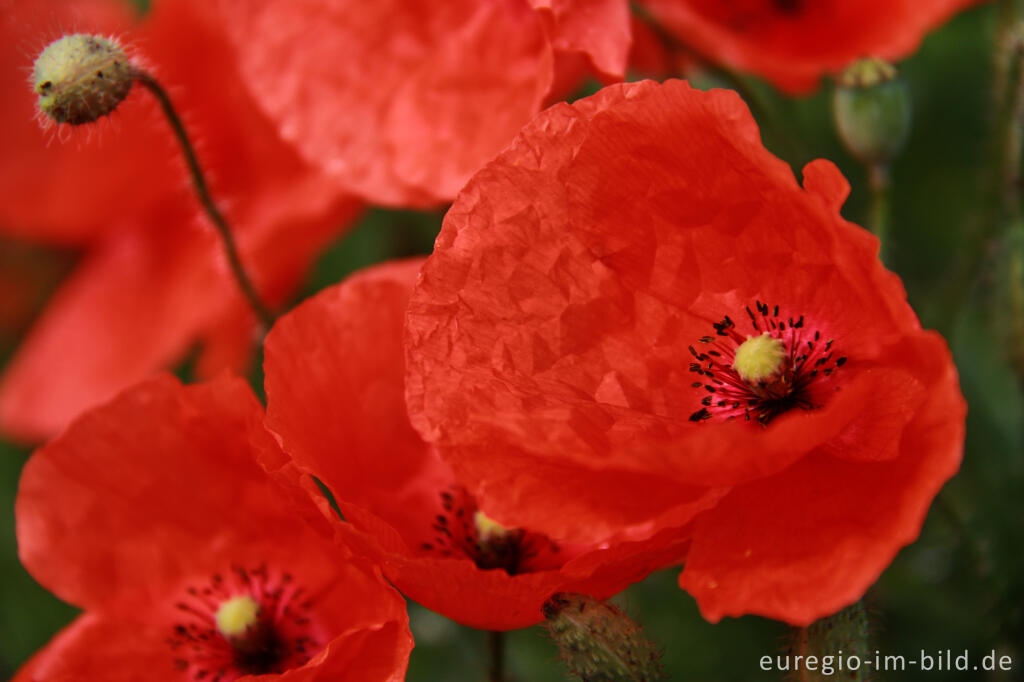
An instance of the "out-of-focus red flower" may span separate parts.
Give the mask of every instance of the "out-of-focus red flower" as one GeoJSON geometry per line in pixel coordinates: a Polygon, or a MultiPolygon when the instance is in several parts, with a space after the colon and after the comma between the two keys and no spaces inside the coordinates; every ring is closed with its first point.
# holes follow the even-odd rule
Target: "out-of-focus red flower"
{"type": "Polygon", "coordinates": [[[175,142],[153,98],[141,91],[132,93],[111,118],[75,133],[69,143],[58,142],[59,131],[42,131],[34,118],[34,94],[24,79],[36,51],[63,31],[116,32],[130,50],[167,85],[199,149],[200,160],[210,175],[213,191],[233,226],[245,262],[265,298],[280,303],[294,290],[313,256],[355,216],[358,203],[340,195],[336,183],[303,162],[261,113],[240,81],[236,56],[212,8],[199,0],[158,0],[146,20],[136,26],[118,0],[43,3],[16,0],[0,20],[0,86],[5,102],[0,117],[0,231],[33,240],[88,247],[80,265],[53,298],[0,382],[0,430],[29,441],[50,436],[86,407],[107,398],[158,369],[177,362],[198,343],[211,351],[200,357],[199,368],[208,375],[227,367],[239,369],[248,363],[254,326],[226,265],[221,246],[194,197],[175,142]]]}
{"type": "Polygon", "coordinates": [[[5,354],[14,348],[48,294],[67,270],[69,260],[66,254],[0,237],[0,355],[5,354]]]}
{"type": "Polygon", "coordinates": [[[281,459],[279,470],[286,477],[304,473],[316,476],[332,491],[347,522],[339,527],[344,538],[381,562],[388,578],[409,597],[461,623],[485,629],[511,629],[542,621],[541,605],[555,591],[573,591],[607,598],[657,568],[678,562],[685,550],[686,536],[673,530],[653,535],[647,527],[631,528],[605,544],[555,543],[538,533],[500,528],[481,515],[473,497],[457,485],[451,471],[410,426],[405,406],[402,348],[403,317],[420,260],[380,265],[316,296],[282,318],[267,337],[265,361],[269,427],[278,434],[290,459],[281,459]]]}
{"type": "Polygon", "coordinates": [[[661,25],[704,58],[762,76],[789,93],[801,93],[814,89],[822,75],[836,73],[859,57],[872,56],[893,60],[905,57],[915,50],[927,32],[940,25],[956,12],[984,0],[754,0],[640,0],[661,25]]]}
{"type": "Polygon", "coordinates": [[[965,407],[948,349],[937,333],[922,331],[898,279],[879,263],[877,239],[838,215],[849,186],[832,163],[820,160],[805,167],[803,190],[787,165],[764,150],[751,114],[732,91],[700,92],[679,81],[617,85],[571,105],[556,105],[530,123],[511,146],[470,181],[449,212],[411,300],[407,326],[408,400],[413,422],[496,519],[563,537],[603,538],[630,524],[650,522],[656,529],[692,516],[692,541],[680,583],[696,597],[706,618],[753,613],[805,624],[858,599],[903,545],[916,538],[931,500],[961,462],[965,407]],[[739,345],[763,334],[776,362],[770,377],[744,379],[732,364],[739,345]]]}
{"type": "Polygon", "coordinates": [[[232,680],[242,676],[275,673],[288,680],[350,679],[387,681],[403,679],[412,642],[403,601],[374,568],[339,544],[307,496],[280,487],[257,462],[260,457],[273,457],[278,445],[262,425],[262,409],[241,380],[224,379],[185,388],[169,377],[159,377],[135,387],[77,419],[62,435],[35,453],[24,468],[15,509],[20,558],[36,579],[58,596],[86,611],[30,661],[23,680],[232,680]]]}
{"type": "Polygon", "coordinates": [[[340,3],[327,0],[221,0],[224,25],[233,33],[241,55],[243,79],[255,98],[308,160],[333,173],[342,185],[375,203],[408,206],[428,206],[451,200],[471,173],[505,146],[526,121],[539,111],[560,76],[583,54],[598,74],[607,79],[622,79],[630,43],[627,3],[622,0],[448,0],[444,2],[397,0],[340,3]]]}

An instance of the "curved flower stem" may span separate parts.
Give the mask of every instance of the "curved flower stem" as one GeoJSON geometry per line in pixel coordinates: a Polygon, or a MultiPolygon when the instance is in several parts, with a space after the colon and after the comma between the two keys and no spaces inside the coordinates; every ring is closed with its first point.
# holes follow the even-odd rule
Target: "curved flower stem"
{"type": "Polygon", "coordinates": [[[504,682],[505,634],[503,631],[489,631],[487,634],[488,639],[489,661],[489,669],[488,678],[489,682],[504,682]]]}
{"type": "Polygon", "coordinates": [[[139,71],[136,75],[136,82],[148,89],[157,99],[181,147],[196,194],[204,210],[216,229],[222,241],[231,271],[243,295],[266,331],[273,325],[275,317],[259,296],[241,260],[238,250],[227,221],[212,199],[206,180],[193,147],[184,126],[173,105],[166,91],[152,75],[144,71],[139,71]]]}
{"type": "Polygon", "coordinates": [[[887,257],[890,202],[891,178],[888,167],[883,164],[873,164],[868,166],[870,194],[870,204],[867,225],[869,229],[881,242],[880,255],[884,263],[887,257]]]}

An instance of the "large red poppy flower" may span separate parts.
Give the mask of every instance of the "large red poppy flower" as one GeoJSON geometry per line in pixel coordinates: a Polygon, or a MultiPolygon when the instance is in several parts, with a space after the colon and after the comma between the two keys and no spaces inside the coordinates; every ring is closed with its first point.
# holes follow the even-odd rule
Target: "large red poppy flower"
{"type": "Polygon", "coordinates": [[[718,0],[641,0],[643,4],[665,28],[702,56],[723,64],[760,75],[786,91],[797,93],[813,90],[822,75],[836,73],[856,59],[866,56],[899,59],[913,52],[927,32],[940,25],[956,12],[984,0],[736,0],[729,2],[718,0]]]}
{"type": "Polygon", "coordinates": [[[347,522],[339,526],[344,538],[380,560],[389,579],[410,598],[461,623],[480,628],[506,629],[530,625],[543,620],[542,603],[557,591],[583,592],[600,597],[608,597],[657,568],[677,562],[685,551],[686,535],[671,529],[656,535],[646,526],[626,529],[617,539],[604,543],[554,543],[540,533],[500,528],[482,515],[473,497],[457,485],[451,471],[410,426],[405,406],[402,346],[403,317],[420,260],[378,266],[316,296],[280,320],[267,338],[265,360],[269,426],[278,434],[290,459],[280,461],[282,474],[294,476],[300,472],[317,476],[332,491],[347,522]]]}
{"type": "Polygon", "coordinates": [[[685,504],[693,516],[702,500],[713,507],[692,518],[693,536],[681,582],[697,598],[706,617],[756,613],[804,624],[858,599],[902,546],[916,537],[933,496],[958,467],[962,452],[965,406],[947,347],[939,335],[921,330],[898,279],[877,260],[878,240],[838,215],[849,186],[831,163],[819,160],[805,168],[802,190],[787,165],[764,150],[749,111],[732,91],[697,92],[681,81],[614,86],[572,105],[557,105],[532,121],[509,148],[471,180],[452,207],[411,300],[408,321],[408,402],[414,424],[497,519],[560,536],[601,538],[633,523],[669,524],[665,514],[685,504]],[[739,355],[755,350],[771,371],[758,375],[734,357],[750,336],[757,339],[739,355]]]}
{"type": "Polygon", "coordinates": [[[232,680],[245,675],[279,674],[286,680],[401,680],[412,644],[404,602],[375,569],[340,545],[307,497],[277,485],[257,461],[273,454],[278,446],[262,425],[262,408],[242,381],[227,379],[185,388],[168,376],[142,383],[78,419],[62,435],[35,453],[24,468],[15,509],[20,558],[33,576],[58,596],[86,611],[29,662],[22,680],[232,680]]]}
{"type": "Polygon", "coordinates": [[[260,112],[240,82],[235,54],[209,4],[198,0],[159,0],[143,23],[135,25],[119,0],[44,3],[15,0],[0,19],[0,86],[5,104],[0,114],[0,231],[32,240],[88,247],[80,265],[54,297],[0,383],[0,430],[29,441],[50,436],[86,407],[107,398],[159,368],[177,362],[195,345],[205,346],[198,367],[205,375],[247,364],[254,326],[231,278],[220,245],[192,193],[175,143],[152,96],[134,91],[110,119],[75,134],[69,143],[57,141],[58,132],[41,130],[34,118],[34,95],[24,79],[34,53],[62,31],[115,32],[166,84],[199,148],[199,154],[238,238],[243,257],[264,296],[278,303],[291,294],[312,258],[356,213],[358,204],[340,195],[336,184],[303,163],[260,112]]]}
{"type": "Polygon", "coordinates": [[[331,171],[344,186],[375,203],[411,206],[434,205],[451,199],[473,171],[501,149],[540,107],[567,70],[575,74],[580,55],[605,78],[620,79],[624,73],[630,41],[627,4],[621,0],[448,0],[440,3],[415,0],[379,0],[373,3],[320,0],[221,0],[224,24],[233,34],[242,55],[242,75],[256,100],[309,161],[331,171]]]}

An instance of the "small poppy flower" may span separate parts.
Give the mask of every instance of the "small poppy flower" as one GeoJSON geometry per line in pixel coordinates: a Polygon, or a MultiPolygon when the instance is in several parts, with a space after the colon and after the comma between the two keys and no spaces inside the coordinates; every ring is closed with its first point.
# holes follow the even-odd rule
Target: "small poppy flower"
{"type": "Polygon", "coordinates": [[[452,619],[474,627],[497,630],[528,626],[543,620],[542,605],[554,592],[569,591],[607,598],[657,568],[676,563],[683,554],[688,539],[674,528],[658,533],[641,526],[625,529],[619,537],[600,543],[553,542],[548,536],[522,528],[507,528],[491,520],[427,443],[412,429],[405,409],[402,335],[403,317],[421,260],[379,265],[317,295],[280,319],[266,339],[265,361],[269,427],[278,434],[288,458],[267,467],[292,480],[303,474],[314,475],[331,490],[347,523],[337,523],[342,536],[354,547],[380,561],[386,576],[407,596],[452,619]]]}
{"type": "Polygon", "coordinates": [[[193,194],[175,142],[154,98],[134,90],[111,116],[75,132],[64,144],[61,130],[41,131],[34,117],[35,97],[25,80],[33,54],[63,30],[117,35],[127,51],[165,82],[197,146],[201,162],[211,178],[212,191],[232,225],[244,261],[264,298],[279,304],[292,294],[314,256],[356,216],[360,204],[338,192],[337,184],[303,162],[259,110],[240,81],[236,55],[209,3],[194,0],[158,0],[140,23],[119,0],[44,3],[15,0],[0,18],[0,86],[5,104],[0,113],[0,230],[26,240],[84,248],[82,260],[55,294],[0,379],[0,431],[26,441],[42,440],[63,428],[76,414],[160,369],[180,362],[191,349],[201,347],[196,369],[204,376],[245,367],[251,356],[254,323],[225,262],[222,247],[193,194]]]}
{"type": "Polygon", "coordinates": [[[541,109],[553,88],[563,88],[562,73],[582,56],[605,80],[623,78],[630,41],[627,4],[621,0],[494,0],[451,0],[435,3],[407,0],[338,3],[330,0],[231,0],[222,4],[224,26],[233,34],[241,58],[243,79],[253,96],[308,161],[331,172],[344,187],[374,203],[403,206],[430,206],[449,201],[473,171],[507,144],[522,125],[541,109]]]}
{"type": "Polygon", "coordinates": [[[939,26],[960,10],[978,4],[983,0],[746,0],[727,2],[716,0],[642,0],[642,4],[667,31],[671,32],[699,55],[715,62],[762,76],[787,92],[802,93],[814,89],[823,75],[837,73],[859,57],[870,56],[893,60],[908,56],[916,49],[927,32],[939,26]]]}
{"type": "Polygon", "coordinates": [[[633,524],[650,523],[657,529],[688,520],[693,533],[680,583],[696,597],[707,619],[752,612],[803,625],[860,598],[902,546],[916,538],[933,496],[960,465],[966,410],[948,348],[937,334],[922,330],[899,280],[877,260],[878,239],[838,215],[850,187],[827,160],[807,165],[801,189],[788,166],[765,150],[748,110],[733,91],[698,92],[680,81],[612,86],[587,99],[553,107],[532,121],[509,148],[471,179],[452,207],[410,302],[407,330],[408,404],[413,423],[495,519],[559,537],[601,539],[633,524]]]}
{"type": "Polygon", "coordinates": [[[389,681],[403,679],[412,642],[403,601],[374,568],[338,543],[308,498],[278,485],[257,462],[278,447],[262,425],[262,410],[244,381],[225,379],[186,388],[167,376],[146,381],[80,417],[63,434],[33,454],[22,475],[15,511],[20,558],[31,574],[58,596],[86,611],[27,663],[18,680],[232,680],[242,678],[304,680],[349,679],[389,681]]]}

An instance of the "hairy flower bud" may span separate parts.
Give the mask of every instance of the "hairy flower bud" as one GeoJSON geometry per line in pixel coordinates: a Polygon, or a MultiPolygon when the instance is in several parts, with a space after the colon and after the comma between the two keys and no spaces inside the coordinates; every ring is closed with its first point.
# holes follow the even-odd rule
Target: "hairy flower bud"
{"type": "MultiPolygon", "coordinates": [[[[862,602],[858,602],[833,615],[819,620],[804,628],[794,628],[787,653],[792,658],[796,656],[817,656],[821,659],[826,656],[836,656],[864,660],[868,660],[870,655],[868,614],[862,602]]],[[[854,682],[861,682],[871,679],[870,670],[863,668],[842,671],[845,679],[854,682]]],[[[802,675],[800,679],[809,682],[824,682],[832,677],[823,671],[806,669],[801,671],[802,675]]]]}
{"type": "Polygon", "coordinates": [[[584,680],[592,682],[652,682],[663,679],[657,650],[644,635],[639,625],[614,606],[584,595],[559,593],[552,596],[544,605],[545,627],[558,645],[563,659],[571,672],[584,680]]]}
{"type": "Polygon", "coordinates": [[[127,96],[137,76],[137,72],[119,45],[113,40],[93,35],[75,34],[62,37],[48,45],[35,61],[32,78],[34,90],[38,96],[38,107],[43,114],[61,124],[79,125],[95,121],[113,111],[127,96]]]}
{"type": "Polygon", "coordinates": [[[835,119],[840,137],[852,154],[866,165],[887,165],[902,149],[909,133],[911,112],[910,99],[905,82],[901,79],[895,67],[880,59],[868,58],[852,63],[839,77],[833,99],[835,119]]]}

